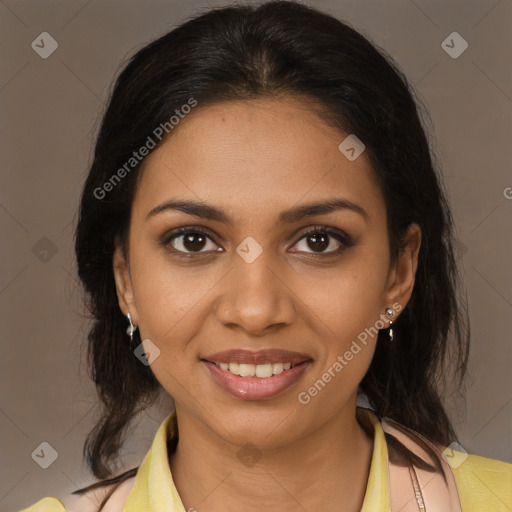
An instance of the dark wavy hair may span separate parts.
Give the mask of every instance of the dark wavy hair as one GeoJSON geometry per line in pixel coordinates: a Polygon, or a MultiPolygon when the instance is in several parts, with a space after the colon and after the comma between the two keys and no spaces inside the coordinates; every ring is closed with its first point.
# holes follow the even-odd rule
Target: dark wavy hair
{"type": "Polygon", "coordinates": [[[294,95],[321,113],[325,121],[363,141],[386,202],[390,254],[393,263],[401,250],[405,230],[413,221],[421,227],[422,241],[412,297],[394,325],[395,339],[389,344],[386,330],[380,330],[374,358],[359,387],[378,417],[389,417],[445,446],[457,437],[441,401],[448,377],[455,377],[456,391],[462,395],[469,351],[469,326],[466,302],[458,292],[461,283],[454,248],[455,236],[452,216],[435,156],[427,135],[425,120],[432,121],[407,79],[389,55],[347,24],[317,9],[289,1],[273,1],[256,5],[240,5],[215,8],[194,17],[139,50],[124,66],[114,85],[96,141],[94,156],[81,198],[75,245],[78,270],[94,322],[88,336],[88,364],[101,401],[102,414],[84,443],[84,456],[91,470],[100,481],[75,493],[123,481],[136,474],[138,467],[113,478],[110,463],[118,456],[128,425],[140,411],[153,404],[162,389],[151,370],[134,357],[133,348],[141,342],[137,330],[132,349],[127,348],[127,322],[118,305],[112,263],[116,240],[125,245],[140,163],[100,199],[96,191],[143,146],[156,127],[168,121],[175,111],[194,97],[200,107],[225,101],[294,95]]]}

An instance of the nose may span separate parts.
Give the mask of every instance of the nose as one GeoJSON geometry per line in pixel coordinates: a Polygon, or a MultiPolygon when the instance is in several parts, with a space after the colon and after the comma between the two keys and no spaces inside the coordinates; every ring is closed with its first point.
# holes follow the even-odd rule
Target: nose
{"type": "Polygon", "coordinates": [[[257,259],[249,263],[238,255],[234,256],[233,267],[219,289],[220,295],[217,301],[216,310],[217,319],[226,326],[239,329],[256,336],[262,336],[272,330],[291,324],[295,320],[297,299],[292,290],[292,286],[285,281],[290,277],[270,256],[270,251],[263,251],[257,259]]]}

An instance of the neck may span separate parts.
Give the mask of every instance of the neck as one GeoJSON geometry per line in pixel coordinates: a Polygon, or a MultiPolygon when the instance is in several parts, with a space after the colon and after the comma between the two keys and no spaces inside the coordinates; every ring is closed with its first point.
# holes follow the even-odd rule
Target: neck
{"type": "Polygon", "coordinates": [[[304,510],[342,510],[348,512],[361,510],[367,483],[373,449],[373,441],[355,419],[355,399],[352,404],[320,428],[299,439],[279,448],[261,450],[248,447],[242,449],[220,438],[204,426],[177,410],[180,437],[176,451],[170,461],[171,474],[186,510],[206,510],[213,512],[241,509],[248,512],[276,509],[276,502],[282,512],[304,510]]]}

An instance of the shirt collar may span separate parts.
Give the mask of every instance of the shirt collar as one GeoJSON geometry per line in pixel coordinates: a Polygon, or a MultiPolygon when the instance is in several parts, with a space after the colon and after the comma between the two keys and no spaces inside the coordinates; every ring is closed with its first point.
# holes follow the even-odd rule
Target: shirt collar
{"type": "Polygon", "coordinates": [[[366,424],[370,433],[373,431],[373,439],[374,443],[370,469],[366,491],[361,512],[373,512],[377,510],[380,512],[391,512],[388,453],[385,435],[378,418],[372,410],[358,406],[356,409],[356,415],[360,423],[366,424]]]}
{"type": "MultiPolygon", "coordinates": [[[[137,473],[133,487],[123,508],[123,512],[138,512],[142,510],[149,512],[160,512],[164,510],[171,512],[186,512],[183,504],[173,481],[168,462],[167,451],[167,439],[176,425],[175,413],[170,413],[161,424],[156,433],[151,447],[140,466],[137,473]]],[[[356,413],[359,422],[364,424],[373,435],[374,444],[368,481],[365,495],[361,512],[373,512],[377,509],[381,512],[391,512],[390,500],[388,464],[388,453],[384,433],[377,417],[372,410],[357,406],[356,413]]]]}

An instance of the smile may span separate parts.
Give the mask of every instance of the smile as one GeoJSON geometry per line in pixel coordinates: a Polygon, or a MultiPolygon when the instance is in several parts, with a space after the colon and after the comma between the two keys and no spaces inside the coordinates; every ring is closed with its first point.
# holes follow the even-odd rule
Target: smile
{"type": "Polygon", "coordinates": [[[237,398],[247,400],[261,400],[274,398],[283,394],[298,383],[305,371],[314,363],[310,359],[297,364],[285,363],[250,364],[244,363],[218,363],[202,360],[201,362],[206,368],[213,382],[226,392],[237,398]]]}

